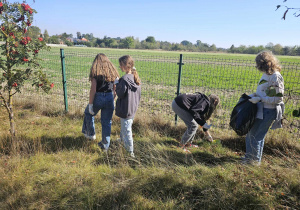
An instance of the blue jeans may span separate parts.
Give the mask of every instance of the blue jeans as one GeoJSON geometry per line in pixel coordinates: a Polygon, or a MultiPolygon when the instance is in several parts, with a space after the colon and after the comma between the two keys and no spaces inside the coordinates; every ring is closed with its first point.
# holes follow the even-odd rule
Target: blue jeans
{"type": "Polygon", "coordinates": [[[102,136],[102,140],[103,141],[99,142],[99,146],[103,149],[107,150],[109,148],[110,142],[111,127],[114,108],[114,102],[113,93],[111,92],[106,93],[102,92],[97,92],[94,99],[93,104],[93,110],[95,114],[95,115],[91,115],[89,112],[88,105],[86,108],[84,112],[85,115],[83,124],[82,129],[82,133],[87,134],[85,135],[91,136],[95,135],[95,131],[94,116],[101,110],[101,114],[102,136]]]}
{"type": "Polygon", "coordinates": [[[133,152],[133,144],[132,129],[133,119],[126,119],[122,118],[120,119],[121,123],[121,132],[120,136],[121,140],[124,142],[125,147],[128,152],[133,152]]]}
{"type": "Polygon", "coordinates": [[[255,122],[253,126],[246,136],[246,150],[245,159],[248,161],[254,161],[261,162],[262,155],[264,144],[265,137],[269,129],[273,122],[276,118],[276,109],[268,109],[264,108],[263,111],[263,119],[256,119],[255,122]]]}

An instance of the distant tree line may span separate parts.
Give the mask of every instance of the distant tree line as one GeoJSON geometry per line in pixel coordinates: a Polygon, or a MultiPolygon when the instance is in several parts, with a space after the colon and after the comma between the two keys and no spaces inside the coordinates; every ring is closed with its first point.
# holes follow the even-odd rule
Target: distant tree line
{"type": "Polygon", "coordinates": [[[43,37],[46,42],[50,44],[65,44],[69,46],[84,45],[88,47],[112,48],[129,49],[150,49],[170,51],[179,51],[202,52],[226,52],[230,53],[251,54],[256,54],[263,50],[270,50],[277,55],[281,55],[300,56],[300,46],[283,46],[279,44],[268,43],[267,45],[251,46],[242,45],[238,46],[233,45],[227,49],[223,48],[219,48],[214,44],[210,44],[202,42],[198,39],[195,44],[187,40],[183,40],[182,42],[178,43],[171,43],[167,41],[157,41],[154,36],[149,36],[144,40],[141,41],[137,38],[130,36],[124,38],[116,37],[118,38],[113,38],[105,36],[102,38],[93,37],[93,33],[89,33],[83,34],[81,32],[77,32],[75,37],[73,37],[73,34],[64,33],[57,35],[49,36],[48,32],[46,29],[42,35],[40,30],[37,26],[32,26],[27,30],[27,35],[33,38],[38,37],[43,37]]]}

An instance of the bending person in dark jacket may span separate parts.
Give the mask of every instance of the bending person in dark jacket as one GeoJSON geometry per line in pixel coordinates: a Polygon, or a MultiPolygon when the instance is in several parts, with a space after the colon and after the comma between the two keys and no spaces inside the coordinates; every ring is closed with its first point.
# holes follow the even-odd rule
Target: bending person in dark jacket
{"type": "Polygon", "coordinates": [[[139,104],[141,96],[141,82],[137,72],[134,66],[134,62],[131,56],[126,55],[119,58],[119,62],[121,70],[126,73],[119,81],[118,78],[115,82],[116,86],[116,93],[118,97],[116,104],[116,108],[115,113],[117,116],[121,118],[121,132],[120,136],[125,145],[125,147],[132,157],[134,157],[133,146],[132,128],[133,120],[139,104]]]}
{"type": "Polygon", "coordinates": [[[172,108],[175,113],[182,119],[187,126],[187,130],[183,135],[181,139],[180,146],[184,148],[185,146],[189,146],[191,143],[196,133],[199,124],[202,127],[205,134],[205,139],[211,142],[213,141],[213,139],[208,131],[211,126],[212,125],[208,125],[206,121],[210,118],[212,114],[215,110],[220,101],[219,97],[216,95],[211,95],[208,97],[202,93],[196,92],[198,93],[193,93],[189,94],[189,93],[182,94],[178,96],[173,100],[172,104],[172,108]]]}

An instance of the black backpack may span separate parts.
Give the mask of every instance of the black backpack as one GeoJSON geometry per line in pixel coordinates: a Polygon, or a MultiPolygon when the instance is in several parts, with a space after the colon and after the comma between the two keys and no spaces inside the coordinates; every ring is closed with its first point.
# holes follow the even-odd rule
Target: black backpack
{"type": "Polygon", "coordinates": [[[256,117],[257,109],[257,105],[249,101],[251,97],[249,96],[244,93],[237,104],[234,108],[231,114],[230,121],[230,127],[240,136],[242,136],[248,133],[252,127],[255,121],[256,117]]]}

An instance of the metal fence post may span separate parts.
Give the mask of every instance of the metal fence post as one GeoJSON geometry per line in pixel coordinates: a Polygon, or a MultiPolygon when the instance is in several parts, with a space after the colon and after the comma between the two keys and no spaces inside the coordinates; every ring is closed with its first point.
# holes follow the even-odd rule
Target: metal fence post
{"type": "Polygon", "coordinates": [[[61,60],[62,72],[62,79],[63,87],[64,95],[65,111],[68,112],[68,105],[67,90],[66,76],[65,69],[65,62],[64,49],[60,49],[61,60]]]}
{"type": "MultiPolygon", "coordinates": [[[[182,65],[184,65],[184,63],[182,63],[183,56],[184,55],[180,54],[180,58],[179,63],[177,63],[179,66],[178,80],[177,87],[177,91],[176,95],[177,97],[180,93],[181,79],[182,65]]],[[[175,125],[177,125],[177,114],[175,114],[175,125]]]]}

